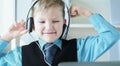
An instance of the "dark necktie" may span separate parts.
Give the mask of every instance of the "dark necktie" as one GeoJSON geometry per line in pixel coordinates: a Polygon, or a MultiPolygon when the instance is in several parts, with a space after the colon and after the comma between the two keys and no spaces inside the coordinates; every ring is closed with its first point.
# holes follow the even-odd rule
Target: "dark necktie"
{"type": "Polygon", "coordinates": [[[58,47],[56,45],[52,44],[45,44],[43,48],[43,49],[45,53],[45,57],[47,62],[51,64],[52,64],[53,58],[56,52],[58,47]]]}

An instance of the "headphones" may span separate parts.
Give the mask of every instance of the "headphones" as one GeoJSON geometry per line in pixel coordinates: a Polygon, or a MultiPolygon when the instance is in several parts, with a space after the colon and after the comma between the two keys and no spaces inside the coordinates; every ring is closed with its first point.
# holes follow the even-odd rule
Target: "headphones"
{"type": "MultiPolygon", "coordinates": [[[[27,14],[26,23],[26,29],[30,30],[29,31],[30,34],[32,32],[32,28],[34,23],[34,21],[33,17],[29,17],[31,10],[34,8],[35,4],[40,0],[37,0],[34,2],[33,3],[29,10],[27,14]]],[[[69,10],[66,4],[65,7],[67,9],[68,15],[68,22],[67,20],[68,23],[63,25],[63,30],[62,34],[60,38],[62,39],[66,39],[67,38],[68,30],[69,32],[70,19],[70,15],[69,10]]],[[[64,11],[65,13],[65,8],[64,11]]]]}

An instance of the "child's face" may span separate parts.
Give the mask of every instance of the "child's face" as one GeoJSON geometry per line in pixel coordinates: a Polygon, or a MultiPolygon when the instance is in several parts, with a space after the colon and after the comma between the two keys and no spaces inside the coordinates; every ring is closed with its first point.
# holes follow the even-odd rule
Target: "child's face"
{"type": "Polygon", "coordinates": [[[52,42],[59,38],[61,36],[63,28],[63,24],[65,20],[64,21],[62,10],[61,12],[60,8],[48,8],[50,9],[45,9],[36,13],[35,12],[34,18],[35,30],[39,37],[41,39],[47,42],[52,42]]]}

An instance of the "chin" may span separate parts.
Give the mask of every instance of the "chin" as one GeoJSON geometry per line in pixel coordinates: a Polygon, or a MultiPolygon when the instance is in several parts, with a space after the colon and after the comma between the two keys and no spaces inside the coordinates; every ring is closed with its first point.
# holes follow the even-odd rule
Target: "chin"
{"type": "Polygon", "coordinates": [[[55,41],[57,39],[46,39],[44,40],[48,43],[51,43],[55,41]]]}

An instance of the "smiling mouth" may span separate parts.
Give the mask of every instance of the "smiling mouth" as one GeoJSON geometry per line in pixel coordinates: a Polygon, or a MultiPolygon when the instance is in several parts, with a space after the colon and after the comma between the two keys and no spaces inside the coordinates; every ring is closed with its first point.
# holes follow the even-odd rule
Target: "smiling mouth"
{"type": "Polygon", "coordinates": [[[46,32],[43,34],[56,34],[56,32],[46,32]]]}

